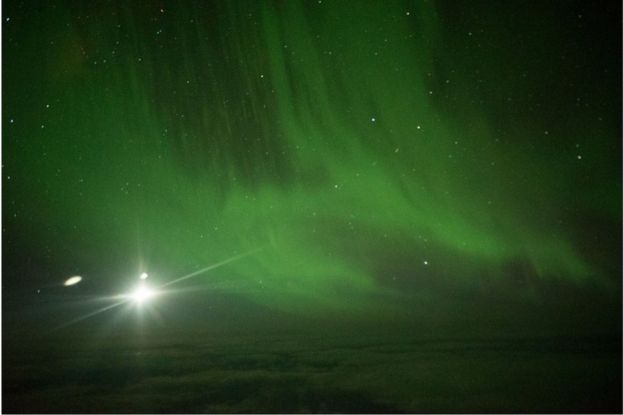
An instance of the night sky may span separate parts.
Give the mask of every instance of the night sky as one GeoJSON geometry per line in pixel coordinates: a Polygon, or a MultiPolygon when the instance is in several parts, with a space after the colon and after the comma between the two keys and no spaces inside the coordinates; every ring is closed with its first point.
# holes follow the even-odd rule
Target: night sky
{"type": "Polygon", "coordinates": [[[419,0],[45,1],[4,0],[2,8],[2,239],[3,411],[16,412],[618,412],[622,411],[622,16],[620,2],[419,0]],[[139,285],[154,292],[145,300],[132,294],[139,285]],[[76,285],[63,285],[73,275],[82,277],[76,285]]]}

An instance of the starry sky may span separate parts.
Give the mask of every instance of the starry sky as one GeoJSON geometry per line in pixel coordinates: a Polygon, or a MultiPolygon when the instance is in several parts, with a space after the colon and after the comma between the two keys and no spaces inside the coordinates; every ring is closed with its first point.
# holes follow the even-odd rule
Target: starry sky
{"type": "MultiPolygon", "coordinates": [[[[2,190],[3,327],[19,338],[33,336],[41,326],[55,326],[102,306],[91,299],[124,291],[141,272],[149,272],[151,280],[163,283],[233,258],[226,264],[179,282],[180,292],[163,299],[156,316],[161,328],[175,325],[185,333],[234,327],[247,334],[267,329],[321,333],[328,327],[386,327],[394,333],[429,336],[557,335],[607,337],[621,346],[622,200],[621,5],[611,2],[554,1],[550,2],[380,1],[317,0],[305,1],[9,1],[3,2],[2,190]],[[73,274],[84,279],[74,287],[61,286],[73,274]]],[[[81,326],[96,331],[129,318],[113,310],[71,327],[75,336],[84,336],[81,326]]],[[[374,412],[420,408],[404,402],[391,407],[370,407],[374,412]]],[[[144,329],[162,342],[168,336],[144,329]]],[[[367,410],[346,405],[337,411],[367,410]]]]}

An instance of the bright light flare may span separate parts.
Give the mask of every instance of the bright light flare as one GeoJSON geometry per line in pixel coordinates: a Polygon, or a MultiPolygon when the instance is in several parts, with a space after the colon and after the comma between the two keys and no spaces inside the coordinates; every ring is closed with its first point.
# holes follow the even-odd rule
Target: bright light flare
{"type": "Polygon", "coordinates": [[[69,278],[64,282],[64,286],[71,286],[79,283],[82,279],[82,277],[80,276],[73,276],[69,278]]]}
{"type": "MultiPolygon", "coordinates": [[[[125,294],[121,294],[108,298],[116,301],[114,303],[73,319],[52,329],[54,331],[83,321],[97,315],[131,302],[139,306],[149,300],[158,295],[164,294],[168,291],[162,289],[166,287],[180,282],[241,259],[254,253],[262,248],[258,248],[234,256],[168,282],[159,286],[155,289],[148,287],[145,282],[149,275],[143,271],[139,276],[140,282],[133,291],[125,294]]],[[[73,276],[64,281],[64,286],[70,286],[81,282],[82,276],[73,276]]]]}
{"type": "Polygon", "coordinates": [[[137,303],[142,303],[146,301],[153,297],[156,293],[155,291],[143,285],[141,285],[135,289],[132,293],[130,293],[128,297],[137,303]]]}

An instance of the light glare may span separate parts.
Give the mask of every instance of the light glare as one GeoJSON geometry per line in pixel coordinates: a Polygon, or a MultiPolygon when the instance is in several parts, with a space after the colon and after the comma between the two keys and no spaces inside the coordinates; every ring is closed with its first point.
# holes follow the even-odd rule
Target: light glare
{"type": "Polygon", "coordinates": [[[135,302],[140,303],[141,303],[152,297],[154,295],[154,291],[144,286],[139,286],[135,291],[130,294],[130,296],[135,302]]]}
{"type": "Polygon", "coordinates": [[[82,280],[82,277],[80,276],[73,276],[69,278],[64,282],[64,286],[70,286],[74,285],[78,283],[82,280]]]}

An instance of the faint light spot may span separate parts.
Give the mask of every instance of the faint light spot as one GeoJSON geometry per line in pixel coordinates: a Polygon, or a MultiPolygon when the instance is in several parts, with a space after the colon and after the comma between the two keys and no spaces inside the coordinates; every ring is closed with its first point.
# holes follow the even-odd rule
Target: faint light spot
{"type": "Polygon", "coordinates": [[[426,260],[424,260],[423,263],[424,265],[428,265],[430,263],[426,260]]]}
{"type": "Polygon", "coordinates": [[[376,118],[374,117],[372,117],[371,120],[371,122],[374,122],[372,123],[376,122],[376,118]]]}
{"type": "Polygon", "coordinates": [[[149,275],[145,272],[143,272],[142,274],[141,272],[140,279],[144,280],[148,278],[149,275]]]}
{"type": "Polygon", "coordinates": [[[577,155],[577,159],[580,160],[582,159],[582,156],[581,155],[577,155]]]}

